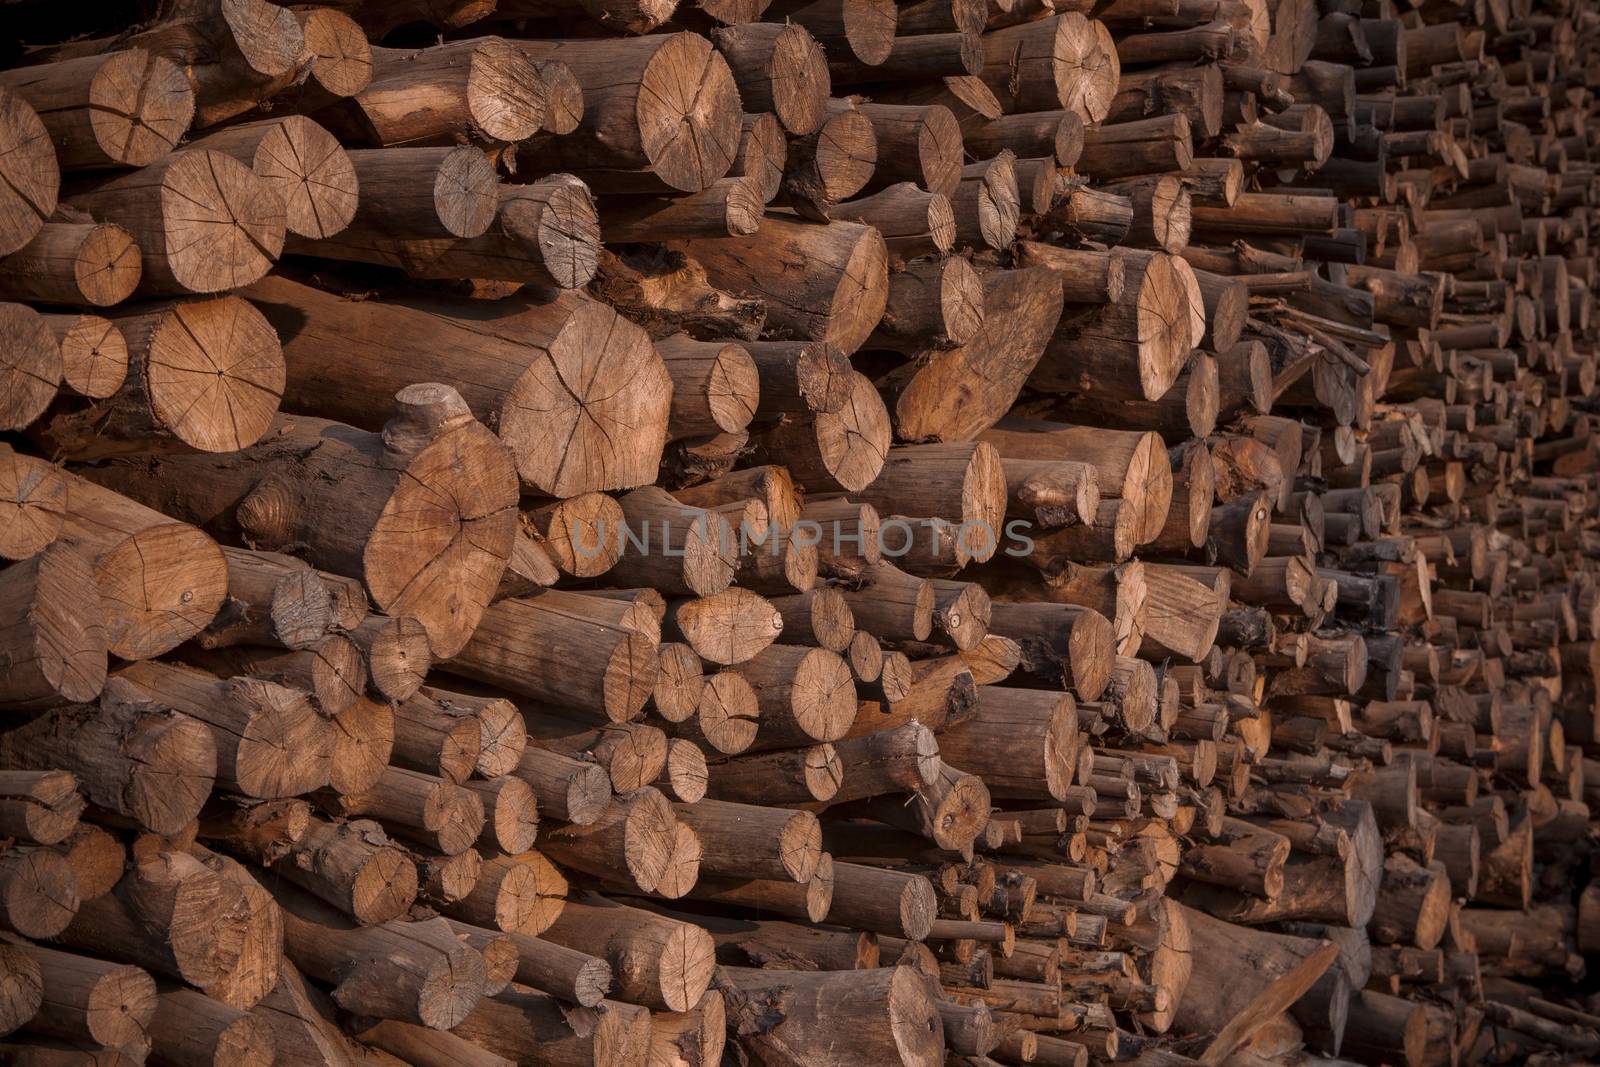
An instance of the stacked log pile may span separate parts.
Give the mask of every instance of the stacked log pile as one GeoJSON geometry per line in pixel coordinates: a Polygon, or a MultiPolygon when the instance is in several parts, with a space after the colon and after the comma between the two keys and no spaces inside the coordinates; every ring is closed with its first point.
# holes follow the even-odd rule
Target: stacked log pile
{"type": "Polygon", "coordinates": [[[136,24],[32,38],[0,84],[0,1060],[39,1067],[104,1063],[652,1067],[1139,1063],[1141,1067],[1552,1062],[1600,1058],[1600,999],[1582,983],[1600,936],[1594,805],[1600,804],[1600,419],[1591,227],[1600,201],[1600,8],[1578,3],[1351,0],[320,0],[158,0],[136,24]]]}

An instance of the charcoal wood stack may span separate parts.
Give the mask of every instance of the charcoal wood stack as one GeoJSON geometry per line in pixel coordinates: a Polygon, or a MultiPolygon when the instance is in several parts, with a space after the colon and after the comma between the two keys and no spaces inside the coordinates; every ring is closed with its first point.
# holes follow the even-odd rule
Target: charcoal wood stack
{"type": "Polygon", "coordinates": [[[37,1067],[98,1064],[652,1067],[1139,1063],[1142,1067],[1577,1062],[1600,1057],[1600,1002],[1584,982],[1600,934],[1593,810],[1600,800],[1600,420],[1591,226],[1600,223],[1600,7],[1577,2],[1348,0],[389,0],[149,0],[136,23],[89,30],[26,0],[19,63],[0,77],[0,1061],[37,1067]]]}

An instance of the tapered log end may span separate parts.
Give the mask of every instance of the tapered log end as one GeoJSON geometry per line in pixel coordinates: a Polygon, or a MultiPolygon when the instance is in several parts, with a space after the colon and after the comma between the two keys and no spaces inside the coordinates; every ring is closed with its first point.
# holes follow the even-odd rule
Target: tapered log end
{"type": "MultiPolygon", "coordinates": [[[[73,264],[73,272],[77,288],[86,303],[103,307],[118,304],[133,294],[143,276],[140,251],[131,234],[119,225],[104,223],[95,226],[79,246],[73,264]]],[[[81,395],[96,398],[109,395],[116,390],[104,391],[107,382],[98,382],[98,391],[86,391],[77,385],[81,377],[68,373],[67,383],[81,395]]],[[[125,371],[126,353],[124,348],[122,363],[125,371]]],[[[68,340],[63,336],[62,342],[64,350],[68,340]]],[[[85,320],[96,321],[90,316],[82,316],[85,320]]],[[[92,380],[91,389],[97,388],[92,380]]]]}
{"type": "Polygon", "coordinates": [[[624,830],[624,853],[628,872],[636,886],[645,892],[654,891],[668,868],[674,852],[675,824],[671,805],[659,791],[653,788],[640,789],[628,799],[624,830]]]}

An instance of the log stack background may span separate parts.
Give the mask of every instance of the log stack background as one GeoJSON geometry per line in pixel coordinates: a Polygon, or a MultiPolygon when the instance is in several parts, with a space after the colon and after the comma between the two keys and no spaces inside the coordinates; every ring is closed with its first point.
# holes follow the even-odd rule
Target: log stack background
{"type": "Polygon", "coordinates": [[[168,0],[79,11],[7,4],[14,42],[0,98],[0,1059],[13,1064],[833,1065],[1447,1065],[1584,1060],[1600,1055],[1600,1006],[1584,970],[1600,939],[1592,806],[1600,801],[1600,547],[1594,279],[1600,8],[1557,0],[910,0],[168,0]]]}

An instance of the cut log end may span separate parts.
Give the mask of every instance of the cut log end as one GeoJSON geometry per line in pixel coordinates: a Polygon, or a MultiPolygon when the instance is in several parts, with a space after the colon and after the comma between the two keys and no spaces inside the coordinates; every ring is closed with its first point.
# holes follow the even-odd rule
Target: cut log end
{"type": "Polygon", "coordinates": [[[62,358],[60,346],[44,319],[29,306],[15,303],[2,303],[0,307],[0,429],[19,430],[27,427],[42,415],[57,393],[62,377],[62,358]]]}
{"type": "MultiPolygon", "coordinates": [[[[75,393],[89,399],[103,399],[113,396],[122,386],[128,373],[129,357],[126,339],[115,323],[95,314],[46,316],[55,331],[61,347],[63,382],[75,393]]],[[[137,249],[132,251],[135,281],[137,277],[137,249]]],[[[114,227],[97,227],[97,229],[119,229],[114,227]]]]}
{"type": "Polygon", "coordinates": [[[195,96],[184,70],[170,60],[138,47],[111,55],[94,73],[88,88],[90,110],[89,121],[96,145],[108,160],[129,166],[145,166],[174,149],[189,129],[195,115],[195,96]]]}
{"type": "Polygon", "coordinates": [[[33,109],[13,90],[0,87],[0,156],[6,159],[6,174],[0,193],[0,255],[7,255],[20,249],[33,239],[56,208],[60,182],[60,173],[50,135],[33,109]]]}
{"type": "MultiPolygon", "coordinates": [[[[426,629],[433,655],[445,659],[461,651],[494,594],[516,535],[517,482],[510,452],[481,424],[468,420],[443,430],[409,460],[404,479],[387,501],[363,550],[364,579],[375,604],[391,616],[412,616],[426,629]]],[[[239,505],[242,526],[247,508],[257,499],[258,493],[239,505]]]]}
{"type": "Polygon", "coordinates": [[[346,152],[329,132],[306,117],[291,115],[277,122],[257,144],[251,169],[281,198],[285,208],[285,225],[289,232],[311,239],[329,238],[343,231],[354,218],[359,196],[356,172],[346,152]]]}
{"type": "MultiPolygon", "coordinates": [[[[207,149],[179,152],[161,178],[161,222],[164,253],[161,265],[176,285],[191,293],[208,293],[245,287],[265,276],[282,251],[286,226],[285,205],[265,180],[233,158],[207,149]]],[[[151,250],[145,248],[148,281],[151,250]]]]}
{"type": "Polygon", "coordinates": [[[741,110],[733,76],[725,60],[702,36],[680,32],[660,47],[646,66],[641,84],[637,117],[642,146],[655,174],[670,187],[688,192],[700,191],[728,172],[738,148],[741,110]]]}
{"type": "Polygon", "coordinates": [[[373,66],[371,47],[361,26],[348,16],[326,7],[297,10],[307,52],[312,56],[311,79],[334,97],[351,97],[361,92],[371,82],[373,66]]]}

